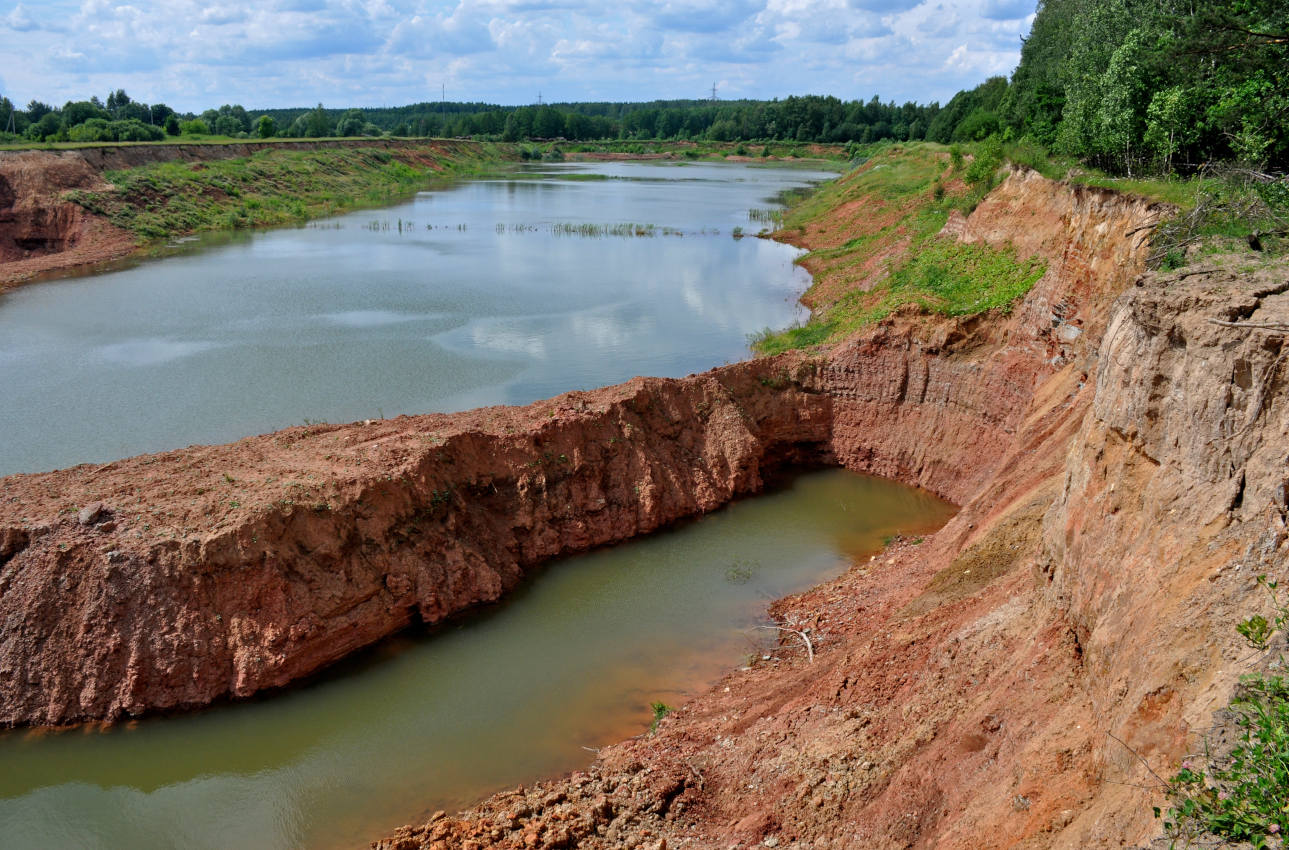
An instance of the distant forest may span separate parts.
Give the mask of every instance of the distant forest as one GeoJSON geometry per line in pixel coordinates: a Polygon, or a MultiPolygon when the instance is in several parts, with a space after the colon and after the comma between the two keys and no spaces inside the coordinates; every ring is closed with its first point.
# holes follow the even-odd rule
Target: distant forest
{"type": "Polygon", "coordinates": [[[198,114],[179,114],[163,104],[139,104],[121,90],[58,108],[32,100],[23,111],[0,97],[0,141],[128,141],[212,135],[242,138],[360,136],[469,137],[500,141],[629,139],[634,140],[783,141],[849,143],[926,140],[943,143],[1026,139],[1054,153],[1077,157],[1111,173],[1191,171],[1210,161],[1233,161],[1284,170],[1289,158],[1289,4],[1282,0],[1220,0],[1214,3],[1151,0],[1042,0],[1012,78],[994,77],[941,105],[852,100],[810,95],[770,101],[671,100],[642,103],[560,103],[519,107],[472,103],[425,102],[396,108],[336,109],[252,109],[230,104],[198,114]]]}

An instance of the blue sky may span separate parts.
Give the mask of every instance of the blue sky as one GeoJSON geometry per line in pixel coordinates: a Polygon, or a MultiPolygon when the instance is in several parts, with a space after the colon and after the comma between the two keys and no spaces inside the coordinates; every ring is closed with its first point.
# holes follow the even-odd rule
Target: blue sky
{"type": "Polygon", "coordinates": [[[5,0],[0,3],[0,92],[23,106],[33,98],[57,104],[123,88],[135,99],[192,111],[234,102],[253,107],[326,105],[330,107],[398,105],[439,98],[442,85],[448,99],[513,104],[582,100],[633,100],[705,97],[715,82],[719,98],[768,98],[811,93],[858,99],[942,101],[994,74],[1010,74],[1033,17],[1035,0],[663,0],[608,2],[577,0],[230,0],[216,5],[199,0],[5,0]]]}

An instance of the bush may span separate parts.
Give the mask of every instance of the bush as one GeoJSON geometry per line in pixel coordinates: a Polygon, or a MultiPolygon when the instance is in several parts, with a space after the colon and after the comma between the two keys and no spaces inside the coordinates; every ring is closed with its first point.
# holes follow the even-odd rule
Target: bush
{"type": "Polygon", "coordinates": [[[193,119],[195,120],[180,122],[180,129],[182,135],[209,135],[210,129],[204,121],[200,119],[193,119]]]}
{"type": "Polygon", "coordinates": [[[993,187],[995,176],[1003,161],[1003,153],[1001,143],[997,136],[992,136],[978,146],[973,162],[968,166],[965,176],[966,182],[974,187],[985,192],[993,187]]]}
{"type": "Polygon", "coordinates": [[[68,139],[74,142],[93,142],[112,141],[116,140],[107,120],[99,118],[92,118],[79,125],[70,128],[67,133],[68,139]]]}
{"type": "Polygon", "coordinates": [[[165,135],[162,129],[144,123],[136,119],[111,122],[110,129],[117,141],[162,141],[165,135]]]}

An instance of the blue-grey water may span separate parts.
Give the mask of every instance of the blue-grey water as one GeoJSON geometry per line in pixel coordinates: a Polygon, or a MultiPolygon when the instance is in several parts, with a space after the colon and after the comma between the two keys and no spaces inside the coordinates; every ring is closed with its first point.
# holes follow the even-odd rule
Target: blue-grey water
{"type": "Polygon", "coordinates": [[[0,296],[0,474],[43,470],[202,443],[224,442],[312,420],[335,422],[532,401],[573,389],[589,389],[643,375],[680,376],[747,356],[747,333],[791,323],[808,277],[792,264],[796,250],[768,240],[732,237],[735,227],[754,234],[763,225],[748,218],[749,210],[770,208],[775,193],[833,176],[825,173],[730,164],[605,163],[536,165],[526,178],[467,182],[419,195],[402,205],[200,245],[190,252],[104,274],[39,283],[0,296]]]}
{"type": "MultiPolygon", "coordinates": [[[[36,284],[0,298],[0,472],[35,470],[247,435],[311,419],[334,421],[531,400],[646,374],[679,376],[746,355],[746,333],[793,320],[796,297],[808,282],[786,246],[731,234],[761,228],[747,216],[779,191],[826,175],[740,166],[627,164],[543,166],[558,176],[466,183],[426,193],[398,207],[357,213],[301,228],[252,234],[112,273],[36,284]]],[[[662,534],[554,564],[500,607],[425,635],[404,635],[308,684],[257,700],[100,730],[0,733],[0,848],[234,848],[277,850],[360,846],[437,808],[465,805],[492,790],[587,764],[591,748],[646,730],[653,699],[674,703],[774,644],[778,634],[762,629],[766,600],[815,584],[878,548],[885,534],[928,532],[949,517],[951,507],[913,488],[836,470],[801,476],[780,489],[662,534]]]]}

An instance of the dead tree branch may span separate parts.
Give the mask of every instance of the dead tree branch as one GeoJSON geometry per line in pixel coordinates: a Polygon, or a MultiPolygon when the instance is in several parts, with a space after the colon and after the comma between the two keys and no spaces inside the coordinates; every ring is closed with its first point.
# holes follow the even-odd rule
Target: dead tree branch
{"type": "Polygon", "coordinates": [[[763,629],[776,630],[793,634],[799,637],[805,646],[807,651],[809,664],[814,662],[814,654],[813,645],[809,637],[809,629],[797,629],[784,626],[773,625],[771,626],[759,626],[763,629]]]}

